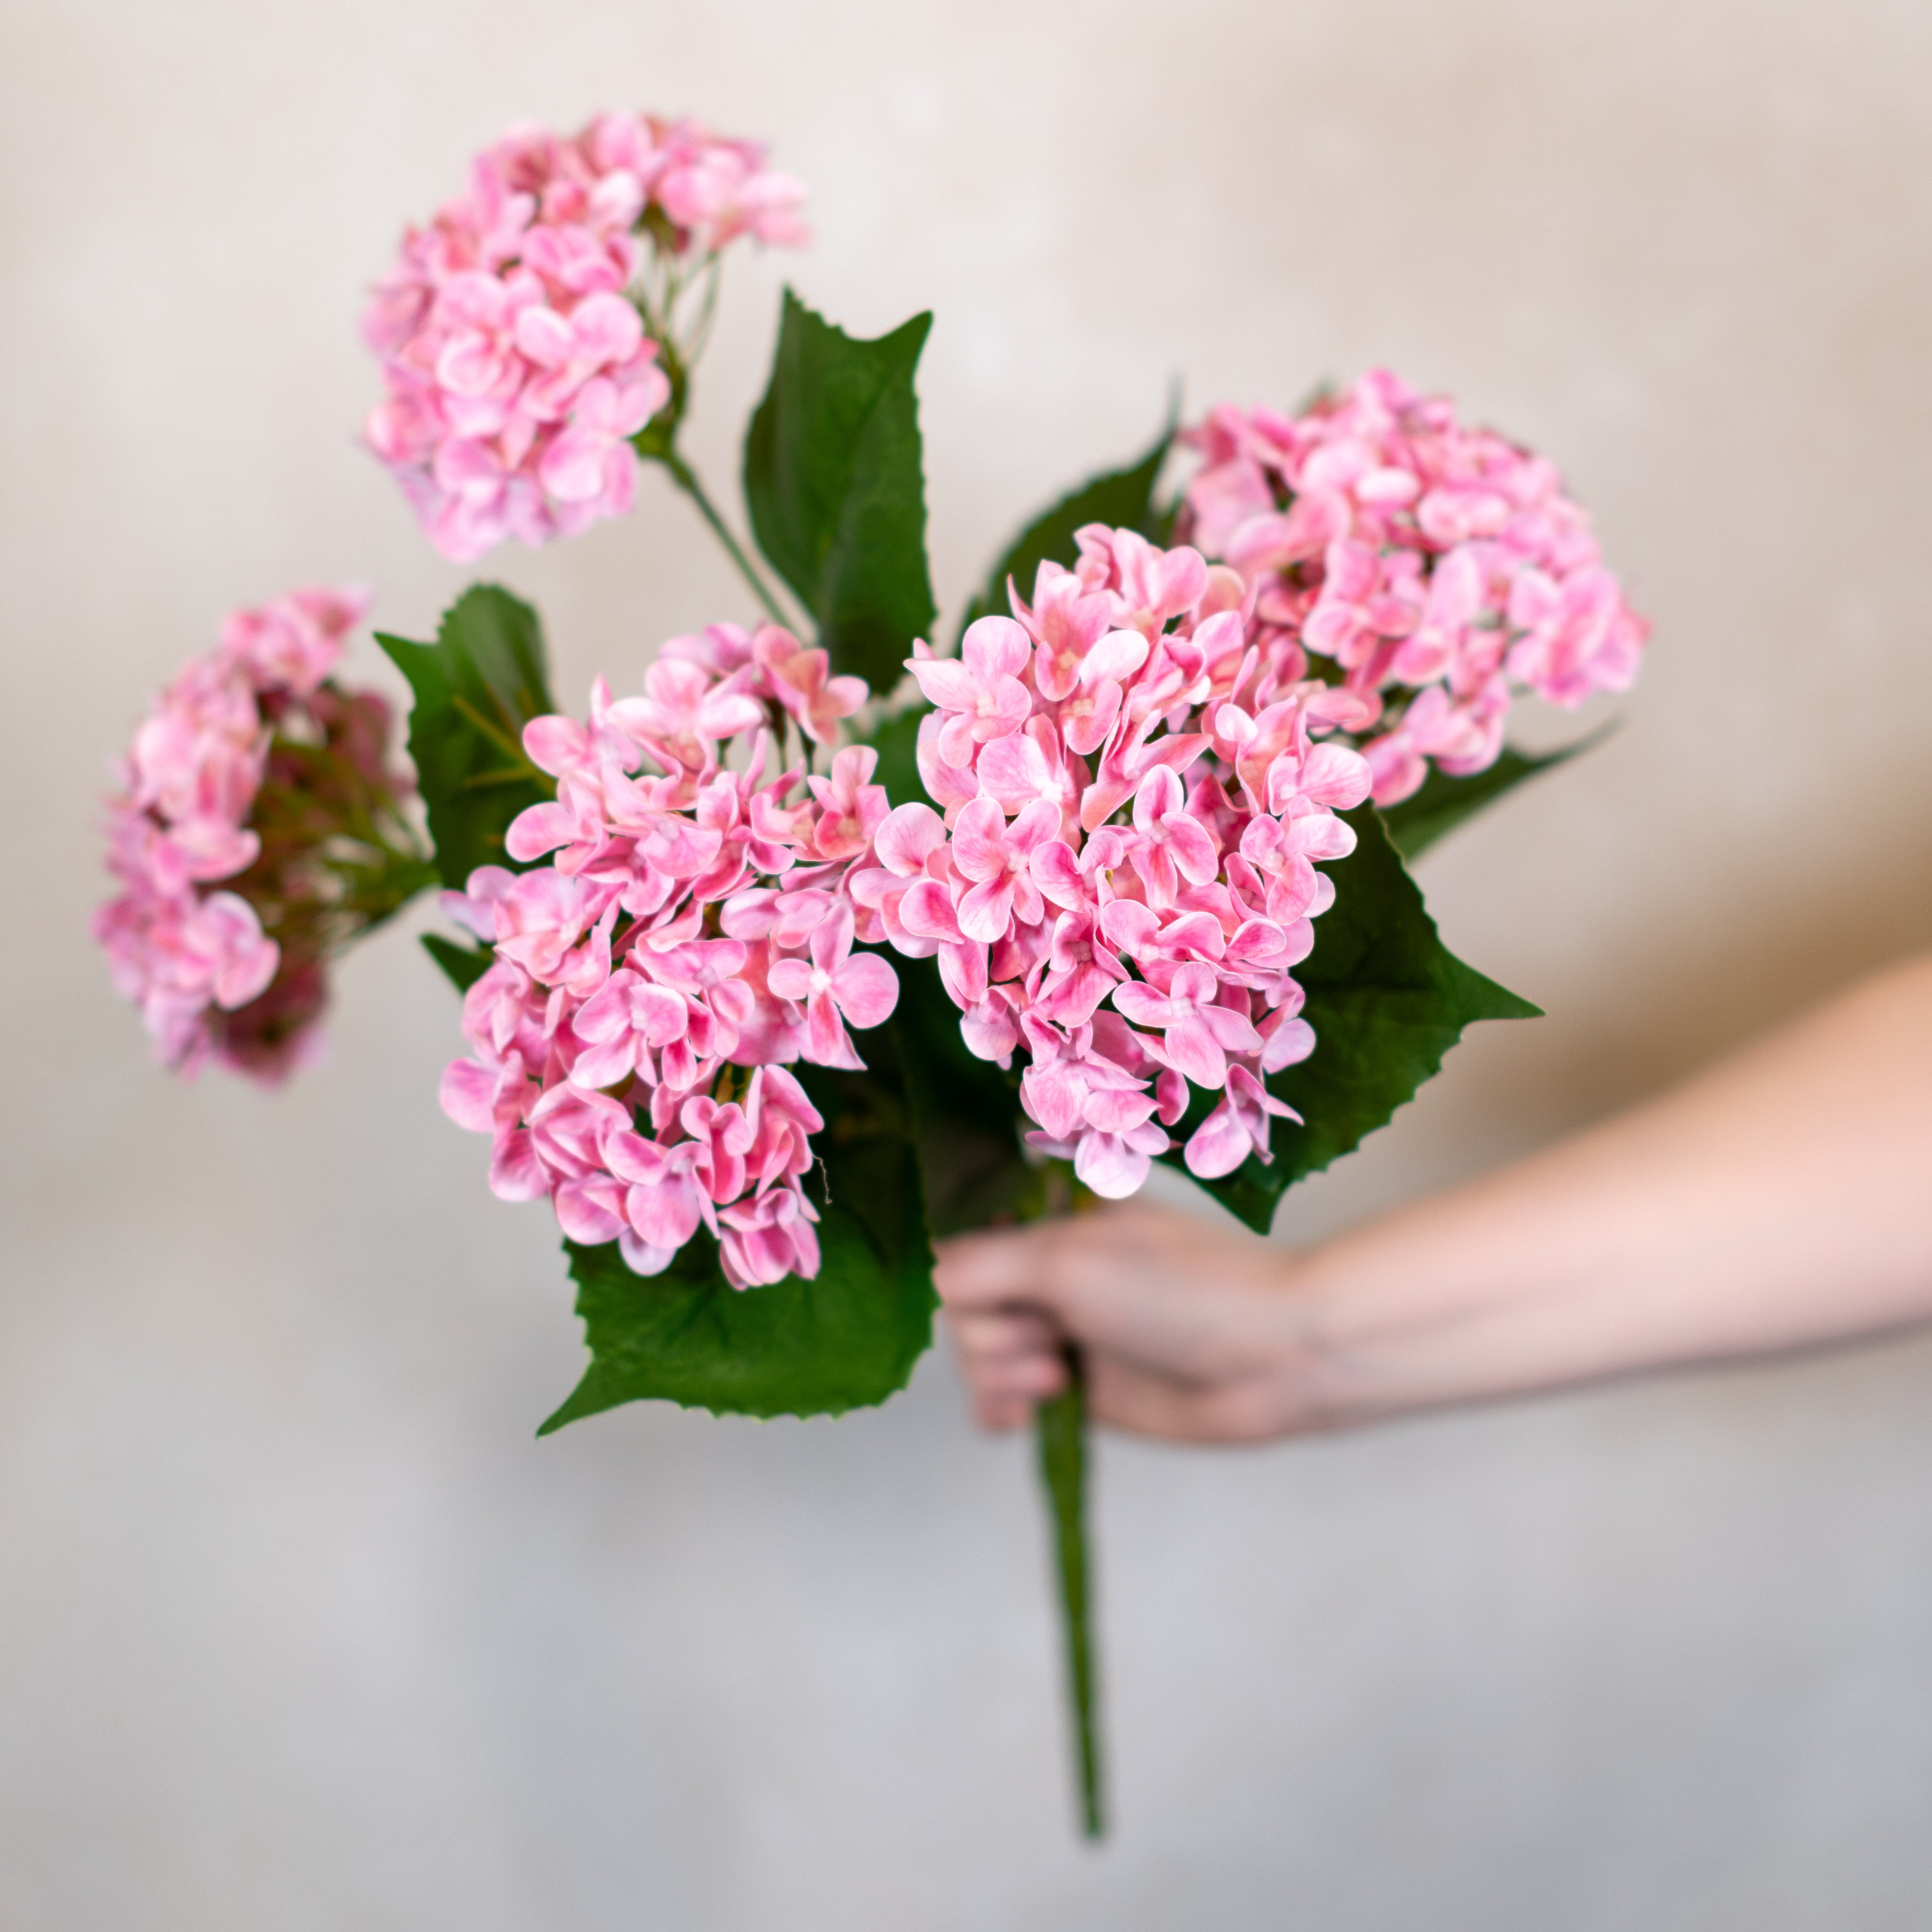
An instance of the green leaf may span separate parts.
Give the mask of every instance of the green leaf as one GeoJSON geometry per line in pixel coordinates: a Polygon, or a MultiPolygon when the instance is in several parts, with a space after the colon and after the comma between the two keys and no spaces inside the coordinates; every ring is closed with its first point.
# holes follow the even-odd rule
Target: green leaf
{"type": "Polygon", "coordinates": [[[1466,818],[1526,780],[1594,747],[1608,734],[1608,726],[1573,745],[1544,756],[1529,756],[1508,748],[1484,771],[1454,778],[1433,768],[1423,786],[1408,798],[1380,811],[1390,840],[1405,861],[1412,863],[1424,850],[1466,818]]]}
{"type": "Polygon", "coordinates": [[[1130,466],[1097,474],[1035,518],[1009,546],[965,614],[960,632],[983,616],[1008,613],[1007,580],[1010,576],[1023,597],[1030,598],[1038,565],[1046,560],[1071,567],[1078,559],[1075,532],[1093,522],[1137,530],[1154,538],[1165,539],[1167,521],[1154,512],[1152,493],[1175,433],[1175,410],[1171,410],[1168,424],[1142,457],[1130,466]]]}
{"type": "Polygon", "coordinates": [[[1020,1109],[1017,1076],[971,1054],[960,1032],[960,1012],[944,988],[934,958],[894,960],[901,987],[899,1004],[890,1022],[906,1080],[928,1221],[934,1234],[943,1236],[1038,1211],[1042,1172],[1024,1158],[1019,1135],[1027,1124],[1020,1109]]]}
{"type": "Polygon", "coordinates": [[[867,1073],[796,1070],[827,1126],[814,1139],[822,1162],[806,1185],[820,1212],[821,1268],[818,1276],[737,1292],[724,1280],[712,1238],[701,1231],[661,1276],[633,1275],[614,1243],[592,1247],[566,1241],[592,1361],[575,1391],[541,1426],[539,1435],[629,1401],[657,1397],[713,1412],[759,1416],[832,1414],[880,1402],[904,1386],[930,1339],[936,1299],[931,1285],[932,1260],[895,1045],[883,1028],[863,1036],[867,1073]]]}
{"type": "Polygon", "coordinates": [[[460,992],[464,992],[490,968],[495,960],[493,951],[480,947],[461,946],[437,934],[423,934],[420,940],[428,953],[460,992]]]}
{"type": "Polygon", "coordinates": [[[914,374],[932,319],[926,313],[875,340],[850,338],[787,292],[771,381],[749,426],[744,456],[744,485],[752,527],[760,547],[813,616],[835,672],[860,675],[881,694],[897,686],[914,638],[928,636],[934,614],[924,542],[926,514],[914,374]]]}
{"type": "Polygon", "coordinates": [[[880,756],[872,781],[885,787],[890,804],[895,808],[909,802],[930,803],[916,766],[916,743],[919,726],[932,707],[922,702],[880,722],[863,741],[877,749],[880,756]]]}
{"type": "MultiPolygon", "coordinates": [[[[1541,1010],[1462,963],[1442,945],[1417,890],[1372,806],[1343,814],[1358,835],[1355,852],[1325,868],[1336,886],[1334,904],[1315,921],[1316,947],[1295,974],[1307,994],[1304,1012],[1317,1037],[1311,1057],[1269,1079],[1270,1090],[1302,1114],[1302,1122],[1274,1121],[1270,1166],[1252,1158],[1223,1179],[1198,1183],[1258,1232],[1268,1232],[1280,1194],[1299,1179],[1324,1169],[1382,1126],[1435,1073],[1466,1028],[1476,1020],[1537,1017],[1541,1010]]],[[[1214,1097],[1198,1093],[1175,1135],[1181,1142],[1206,1114],[1214,1097]]],[[[1179,1146],[1162,1159],[1185,1170],[1179,1146]]]]}
{"type": "Polygon", "coordinates": [[[544,646],[536,613],[499,586],[479,585],[466,590],[443,616],[435,644],[427,645],[378,632],[377,640],[409,681],[414,694],[407,745],[427,812],[438,873],[446,886],[460,890],[477,865],[511,863],[504,849],[504,830],[521,810],[555,796],[555,782],[529,762],[521,750],[521,730],[530,718],[554,710],[547,687],[544,646]]]}

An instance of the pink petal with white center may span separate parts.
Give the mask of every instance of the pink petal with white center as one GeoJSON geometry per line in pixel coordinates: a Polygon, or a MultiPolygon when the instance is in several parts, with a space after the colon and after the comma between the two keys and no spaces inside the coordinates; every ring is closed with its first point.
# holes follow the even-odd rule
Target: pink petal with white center
{"type": "Polygon", "coordinates": [[[1223,1088],[1228,1073],[1225,1052],[1210,1028],[1200,1017],[1189,1017],[1168,1025],[1164,1037],[1167,1060],[1195,1084],[1211,1091],[1223,1088]]]}
{"type": "Polygon", "coordinates": [[[998,874],[972,886],[959,901],[956,911],[960,931],[967,939],[990,944],[1004,938],[1012,922],[1016,888],[1002,866],[998,874]]]}
{"type": "Polygon", "coordinates": [[[1306,1059],[1314,1049],[1316,1042],[1314,1030],[1306,1020],[1283,1015],[1276,1018],[1272,1026],[1265,1022],[1259,1030],[1264,1038],[1260,1063],[1264,1073],[1273,1074],[1306,1059]]]}
{"type": "Polygon", "coordinates": [[[832,994],[829,990],[818,993],[807,1002],[806,1058],[814,1064],[861,1071],[865,1065],[847,1033],[832,994]]]}
{"type": "Polygon", "coordinates": [[[987,998],[988,988],[988,952],[986,944],[964,940],[956,944],[942,944],[938,956],[942,983],[954,1004],[963,1010],[974,1007],[987,998]]]}
{"type": "Polygon", "coordinates": [[[1079,682],[1090,688],[1106,680],[1124,683],[1147,664],[1151,648],[1146,637],[1137,629],[1116,629],[1100,638],[1080,665],[1079,682]]]}
{"type": "Polygon", "coordinates": [[[1354,830],[1343,820],[1329,812],[1318,812],[1294,818],[1287,826],[1296,849],[1312,861],[1323,862],[1347,857],[1354,850],[1358,841],[1354,830]]]}
{"type": "Polygon", "coordinates": [[[1154,988],[1140,981],[1130,980],[1115,986],[1112,1004],[1128,1020],[1151,1028],[1163,1028],[1169,1024],[1173,1011],[1172,1003],[1154,988]]]}
{"type": "Polygon", "coordinates": [[[952,893],[937,880],[922,880],[910,886],[899,902],[899,919],[908,931],[922,938],[958,944],[967,937],[962,928],[952,893]]]}
{"type": "Polygon", "coordinates": [[[997,802],[988,797],[976,798],[960,814],[955,825],[951,853],[956,868],[968,880],[982,881],[998,878],[1006,868],[1007,826],[1005,816],[997,802]]]}
{"type": "MultiPolygon", "coordinates": [[[[976,1057],[1006,1067],[1020,1037],[1011,1004],[1008,1000],[991,994],[978,1003],[968,1006],[962,1012],[960,1024],[962,1041],[976,1057]]],[[[1007,989],[1000,988],[995,992],[1003,994],[1007,989]]]]}
{"type": "Polygon", "coordinates": [[[955,658],[914,658],[904,661],[906,668],[912,673],[928,703],[944,710],[964,712],[972,704],[975,690],[974,682],[964,665],[955,658]]]}
{"type": "Polygon", "coordinates": [[[1013,620],[995,616],[980,619],[968,628],[962,640],[961,656],[974,680],[984,686],[998,677],[1016,678],[1025,669],[1032,654],[1031,643],[1022,627],[1013,620]]]}
{"type": "Polygon", "coordinates": [[[489,1132],[496,1127],[496,1107],[500,1082],[499,1073],[466,1058],[451,1061],[441,1077],[438,1097],[443,1112],[455,1124],[470,1131],[489,1132]]]}
{"type": "Polygon", "coordinates": [[[974,770],[982,790],[1005,811],[1016,813],[1035,800],[1054,794],[1057,790],[1053,772],[1044,752],[1029,731],[1021,730],[991,741],[982,749],[974,770]]]}
{"type": "Polygon", "coordinates": [[[862,1030],[877,1026],[889,1017],[896,1006],[900,990],[897,976],[886,961],[874,953],[860,953],[850,958],[832,974],[832,991],[838,1006],[852,1025],[862,1030]]]}
{"type": "Polygon", "coordinates": [[[622,1186],[608,1174],[596,1174],[561,1182],[553,1197],[553,1207],[560,1228],[568,1239],[586,1245],[601,1244],[617,1238],[626,1225],[621,1211],[623,1192],[622,1186]]]}
{"type": "Polygon", "coordinates": [[[796,1004],[804,1002],[812,990],[813,969],[806,961],[796,958],[783,958],[773,961],[766,974],[766,985],[775,996],[796,1004]]]}
{"type": "Polygon", "coordinates": [[[921,719],[916,743],[916,761],[921,782],[928,794],[950,818],[978,796],[977,782],[970,770],[962,770],[948,762],[941,753],[940,741],[947,722],[947,714],[936,711],[921,719]]]}
{"type": "Polygon", "coordinates": [[[1214,1109],[1186,1142],[1184,1156],[1189,1171],[1201,1179],[1219,1178],[1233,1172],[1242,1165],[1254,1150],[1252,1138],[1226,1100],[1214,1109]]]}
{"type": "Polygon", "coordinates": [[[1036,888],[1046,900],[1069,911],[1088,904],[1091,898],[1088,880],[1082,875],[1078,861],[1071,848],[1059,839],[1042,842],[1029,856],[1029,871],[1036,888]]]}
{"type": "Polygon", "coordinates": [[[641,1238],[627,1226],[619,1232],[618,1239],[620,1254],[628,1269],[640,1276],[650,1277],[662,1273],[676,1257],[676,1249],[656,1246],[641,1238]]]}
{"type": "Polygon", "coordinates": [[[1080,1139],[1074,1158],[1076,1174],[1083,1184],[1103,1198],[1122,1199],[1133,1195],[1145,1184],[1153,1154],[1165,1152],[1170,1144],[1167,1133],[1150,1123],[1120,1136],[1090,1130],[1080,1139]]]}
{"type": "Polygon", "coordinates": [[[1335,810],[1350,809],[1360,804],[1370,796],[1373,777],[1363,755],[1341,746],[1324,742],[1313,746],[1302,764],[1297,787],[1298,794],[1335,810]]]}
{"type": "Polygon", "coordinates": [[[493,1150],[488,1182],[491,1192],[498,1198],[513,1203],[542,1198],[550,1192],[551,1179],[536,1154],[533,1137],[526,1128],[500,1133],[493,1150]]]}
{"type": "Polygon", "coordinates": [[[874,838],[874,848],[882,865],[900,878],[916,878],[920,874],[930,854],[946,840],[944,821],[928,805],[914,802],[896,808],[886,816],[874,838]]]}

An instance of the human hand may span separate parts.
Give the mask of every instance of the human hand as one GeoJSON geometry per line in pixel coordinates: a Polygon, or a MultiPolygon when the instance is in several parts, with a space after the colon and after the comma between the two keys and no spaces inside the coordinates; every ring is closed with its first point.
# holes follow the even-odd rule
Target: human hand
{"type": "Polygon", "coordinates": [[[1048,1222],[958,1237],[940,1245],[936,1282],[980,1420],[992,1430],[1022,1426],[1037,1402],[1058,1394],[1066,1383],[1063,1348],[1071,1341],[1083,1352],[1089,1411],[1096,1420],[1134,1433],[1198,1443],[1258,1441],[1317,1424],[1309,1392],[1304,1313],[1295,1295],[1297,1262],[1292,1252],[1192,1216],[1138,1203],[1048,1222]]]}

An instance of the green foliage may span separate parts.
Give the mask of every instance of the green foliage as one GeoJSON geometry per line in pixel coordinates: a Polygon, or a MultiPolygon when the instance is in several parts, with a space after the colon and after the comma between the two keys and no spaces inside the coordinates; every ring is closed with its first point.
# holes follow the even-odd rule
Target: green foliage
{"type": "Polygon", "coordinates": [[[460,994],[465,992],[490,968],[494,960],[494,952],[484,948],[460,945],[436,934],[421,934],[422,944],[460,994]]]}
{"type": "Polygon", "coordinates": [[[1137,530],[1154,539],[1165,541],[1172,519],[1155,512],[1152,494],[1174,434],[1174,415],[1171,410],[1168,424],[1149,449],[1133,464],[1096,475],[1034,519],[1004,553],[965,613],[961,630],[983,616],[1008,613],[1007,580],[1010,576],[1023,597],[1030,598],[1038,565],[1052,560],[1071,568],[1078,556],[1075,532],[1092,522],[1137,530]]]}
{"type": "Polygon", "coordinates": [[[931,323],[930,314],[916,316],[889,334],[868,341],[848,336],[787,290],[771,381],[749,426],[744,454],[744,485],[753,531],[764,554],[790,586],[816,623],[835,672],[860,675],[882,694],[897,685],[914,639],[928,635],[934,614],[925,549],[925,504],[914,374],[931,323]]]}
{"type": "Polygon", "coordinates": [[[1595,746],[1606,734],[1600,731],[1558,752],[1538,758],[1505,748],[1493,764],[1481,772],[1455,778],[1433,768],[1423,786],[1410,797],[1380,812],[1390,838],[1404,860],[1412,864],[1427,848],[1466,818],[1526,780],[1595,746]]]}
{"type": "Polygon", "coordinates": [[[427,812],[436,869],[445,886],[460,889],[477,865],[510,863],[503,847],[508,824],[527,806],[555,796],[554,782],[525,758],[520,739],[525,723],[554,709],[547,688],[544,646],[536,613],[499,586],[479,585],[466,590],[443,616],[434,644],[424,644],[380,633],[376,640],[408,680],[414,694],[407,745],[427,812]]]}
{"type": "MultiPolygon", "coordinates": [[[[1295,972],[1307,995],[1304,1013],[1316,1033],[1316,1049],[1307,1060],[1269,1078],[1270,1090],[1301,1114],[1302,1122],[1274,1121],[1271,1166],[1251,1158],[1230,1176],[1200,1184],[1251,1227],[1266,1233],[1281,1194],[1298,1179],[1324,1169],[1382,1126],[1434,1074],[1466,1026],[1477,1020],[1534,1017],[1541,1010],[1465,965],[1444,947],[1375,810],[1366,805],[1344,815],[1358,835],[1354,853],[1325,868],[1336,884],[1335,903],[1315,921],[1316,948],[1295,972]]],[[[1181,1142],[1210,1108],[1213,1097],[1198,1093],[1176,1138],[1181,1142]]],[[[1179,1145],[1163,1159],[1183,1167],[1179,1145]]]]}
{"type": "Polygon", "coordinates": [[[1027,1124],[1019,1108],[1017,1077],[973,1054],[962,1038],[959,1011],[946,992],[934,958],[894,960],[901,987],[900,1002],[890,1024],[904,1067],[928,1216],[933,1233],[943,1236],[1039,1212],[1042,1174],[1024,1159],[1019,1135],[1027,1124]]]}
{"type": "Polygon", "coordinates": [[[884,786],[893,808],[910,802],[931,803],[918,772],[916,761],[916,738],[920,722],[932,707],[922,701],[878,724],[864,741],[878,750],[879,761],[874,774],[874,782],[884,786]]]}
{"type": "Polygon", "coordinates": [[[882,1402],[904,1386],[932,1336],[932,1260],[902,1075],[890,1033],[883,1028],[863,1036],[867,1073],[796,1070],[827,1124],[815,1140],[821,1166],[806,1184],[819,1210],[822,1266],[818,1277],[736,1292],[723,1278],[713,1240],[701,1230],[662,1275],[641,1279],[627,1269],[614,1243],[590,1248],[566,1242],[592,1361],[578,1388],[538,1433],[633,1400],[655,1397],[713,1412],[758,1416],[834,1414],[882,1402]]]}

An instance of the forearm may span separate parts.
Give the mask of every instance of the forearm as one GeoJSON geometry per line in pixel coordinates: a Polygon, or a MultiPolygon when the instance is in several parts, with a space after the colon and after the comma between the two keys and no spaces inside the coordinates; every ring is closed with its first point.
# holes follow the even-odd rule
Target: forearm
{"type": "Polygon", "coordinates": [[[1922,959],[1868,982],[1670,1094],[1481,1181],[1416,1204],[1304,1256],[1294,1268],[1294,1366],[1287,1378],[1286,1426],[1349,1420],[1654,1366],[1801,1346],[1932,1316],[1932,961],[1922,959]]]}

